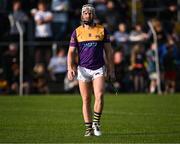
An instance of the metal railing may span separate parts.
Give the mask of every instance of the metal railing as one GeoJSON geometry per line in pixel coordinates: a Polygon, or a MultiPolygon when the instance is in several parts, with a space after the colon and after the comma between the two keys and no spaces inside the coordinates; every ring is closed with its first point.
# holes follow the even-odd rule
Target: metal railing
{"type": "Polygon", "coordinates": [[[160,71],[159,65],[159,61],[158,46],[157,35],[151,21],[148,21],[148,24],[151,30],[153,35],[153,39],[155,46],[155,57],[156,57],[155,61],[157,76],[157,84],[158,94],[162,94],[161,87],[160,71]]]}
{"type": "Polygon", "coordinates": [[[19,51],[20,57],[20,70],[19,83],[20,81],[19,90],[19,95],[22,96],[23,96],[23,76],[24,78],[23,71],[23,64],[24,66],[23,62],[23,58],[24,60],[23,55],[24,48],[23,39],[23,29],[18,21],[17,20],[16,24],[19,34],[19,41],[20,47],[19,45],[20,49],[19,51]]]}

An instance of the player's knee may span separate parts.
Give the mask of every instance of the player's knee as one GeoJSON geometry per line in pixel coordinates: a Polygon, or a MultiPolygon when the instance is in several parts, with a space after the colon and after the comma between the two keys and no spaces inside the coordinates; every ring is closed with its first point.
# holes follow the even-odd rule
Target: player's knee
{"type": "Polygon", "coordinates": [[[89,105],[91,103],[91,99],[89,97],[85,97],[84,99],[83,97],[83,104],[89,105]]]}
{"type": "Polygon", "coordinates": [[[95,101],[99,103],[103,103],[103,93],[97,93],[95,97],[95,101]]]}

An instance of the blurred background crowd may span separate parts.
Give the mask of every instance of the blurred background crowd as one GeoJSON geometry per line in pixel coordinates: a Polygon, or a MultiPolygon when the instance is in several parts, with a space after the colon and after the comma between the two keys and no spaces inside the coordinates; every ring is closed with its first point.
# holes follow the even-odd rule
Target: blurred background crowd
{"type": "Polygon", "coordinates": [[[24,67],[23,90],[25,94],[40,94],[57,93],[78,92],[78,86],[77,80],[69,81],[66,76],[67,69],[66,64],[66,60],[70,37],[73,30],[80,25],[80,17],[82,4],[92,3],[96,10],[96,17],[95,22],[104,25],[108,31],[114,52],[114,58],[116,82],[106,83],[106,90],[110,92],[118,91],[121,92],[157,93],[157,80],[158,78],[155,61],[156,59],[155,52],[157,48],[159,59],[160,79],[161,89],[163,93],[172,93],[180,91],[180,13],[178,4],[180,2],[176,0],[79,0],[4,0],[0,0],[0,94],[19,94],[19,77],[20,73],[19,56],[19,33],[16,23],[19,22],[24,34],[23,46],[24,50],[24,67]],[[157,45],[153,43],[153,35],[147,23],[149,21],[151,21],[157,36],[157,45]]]}

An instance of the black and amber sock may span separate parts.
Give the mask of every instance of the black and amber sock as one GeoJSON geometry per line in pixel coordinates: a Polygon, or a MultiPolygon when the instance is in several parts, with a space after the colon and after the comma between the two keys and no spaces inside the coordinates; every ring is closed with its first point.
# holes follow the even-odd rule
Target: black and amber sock
{"type": "Polygon", "coordinates": [[[94,123],[100,123],[101,113],[94,112],[93,124],[94,123]]]}
{"type": "Polygon", "coordinates": [[[88,130],[92,129],[92,122],[91,122],[86,123],[85,121],[85,126],[87,131],[88,130]]]}

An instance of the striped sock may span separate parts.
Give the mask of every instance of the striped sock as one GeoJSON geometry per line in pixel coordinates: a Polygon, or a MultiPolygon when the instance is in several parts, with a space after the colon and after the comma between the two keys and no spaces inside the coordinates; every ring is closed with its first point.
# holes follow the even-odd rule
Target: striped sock
{"type": "Polygon", "coordinates": [[[85,123],[85,126],[87,131],[91,129],[92,129],[92,122],[87,122],[89,123],[85,123]]]}
{"type": "Polygon", "coordinates": [[[94,123],[100,123],[101,113],[94,112],[93,124],[94,123]]]}

